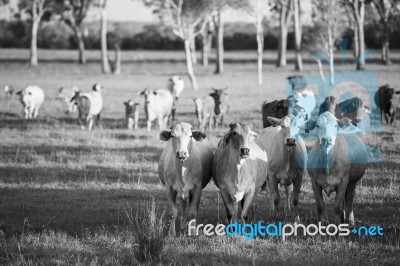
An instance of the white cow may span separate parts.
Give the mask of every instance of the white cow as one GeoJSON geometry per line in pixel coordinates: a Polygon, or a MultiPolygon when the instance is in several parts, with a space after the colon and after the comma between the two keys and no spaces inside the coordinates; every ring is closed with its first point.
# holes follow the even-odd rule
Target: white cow
{"type": "Polygon", "coordinates": [[[25,117],[25,119],[36,119],[38,115],[39,110],[44,101],[45,96],[43,91],[40,87],[36,86],[27,86],[27,87],[20,91],[16,93],[16,95],[20,95],[20,100],[23,106],[24,113],[25,117]]]}
{"type": "Polygon", "coordinates": [[[173,98],[171,92],[168,90],[162,89],[156,90],[146,89],[139,93],[141,94],[139,95],[144,96],[145,102],[144,106],[147,123],[147,130],[150,131],[152,122],[157,118],[158,124],[160,130],[167,128],[167,123],[172,111],[173,105],[173,98]]]}
{"type": "Polygon", "coordinates": [[[70,100],[72,104],[77,105],[79,116],[79,123],[82,129],[85,130],[85,124],[83,123],[83,119],[86,118],[86,123],[88,130],[92,130],[94,118],[95,120],[96,118],[98,123],[100,120],[100,115],[103,105],[103,101],[101,93],[101,87],[99,84],[95,84],[91,92],[85,93],[81,93],[80,91],[76,92],[74,97],[70,100]]]}
{"type": "MultiPolygon", "coordinates": [[[[192,126],[187,123],[179,123],[172,127],[170,131],[162,131],[159,136],[161,140],[169,142],[162,152],[159,162],[158,167],[159,178],[165,186],[168,200],[171,206],[172,212],[170,223],[169,235],[175,235],[175,221],[178,214],[177,202],[180,202],[181,213],[181,217],[184,218],[186,202],[189,206],[188,213],[190,220],[196,219],[200,201],[201,191],[210,181],[212,172],[213,148],[206,144],[200,143],[206,136],[203,132],[192,130],[192,126]]],[[[185,226],[183,219],[181,222],[181,229],[185,226]]]]}
{"type": "Polygon", "coordinates": [[[175,121],[175,117],[176,109],[177,102],[180,96],[184,89],[184,82],[182,78],[176,75],[174,76],[168,80],[167,88],[171,93],[173,97],[173,105],[171,113],[171,121],[173,122],[175,121]]]}

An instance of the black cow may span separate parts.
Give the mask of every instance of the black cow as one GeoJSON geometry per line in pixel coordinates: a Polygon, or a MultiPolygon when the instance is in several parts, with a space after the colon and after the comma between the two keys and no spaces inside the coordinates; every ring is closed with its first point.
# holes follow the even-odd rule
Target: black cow
{"type": "Polygon", "coordinates": [[[400,94],[400,91],[395,91],[395,89],[386,84],[380,87],[375,95],[375,101],[376,105],[380,108],[381,114],[382,122],[385,121],[386,123],[391,125],[393,123],[395,116],[396,109],[398,105],[399,101],[399,97],[395,96],[399,94],[400,94]]]}

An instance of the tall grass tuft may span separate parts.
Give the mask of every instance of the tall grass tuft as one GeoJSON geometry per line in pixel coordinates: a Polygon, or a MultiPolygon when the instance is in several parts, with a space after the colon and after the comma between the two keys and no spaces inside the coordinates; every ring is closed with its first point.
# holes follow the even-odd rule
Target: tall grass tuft
{"type": "Polygon", "coordinates": [[[137,211],[135,216],[130,212],[126,212],[131,227],[136,240],[134,247],[134,257],[140,262],[161,262],[162,256],[162,251],[165,244],[166,236],[166,226],[163,220],[166,211],[160,213],[153,197],[151,204],[145,206],[142,211],[137,211]]]}

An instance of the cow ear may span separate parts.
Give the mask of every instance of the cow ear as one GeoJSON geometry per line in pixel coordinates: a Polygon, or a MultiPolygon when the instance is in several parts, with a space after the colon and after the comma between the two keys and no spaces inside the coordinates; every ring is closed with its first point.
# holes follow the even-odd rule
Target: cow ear
{"type": "Polygon", "coordinates": [[[169,131],[162,131],[159,135],[159,139],[163,141],[168,141],[171,137],[171,132],[169,131]]]}
{"type": "Polygon", "coordinates": [[[126,106],[128,106],[128,102],[124,102],[122,103],[126,106]]]}
{"type": "Polygon", "coordinates": [[[153,91],[153,94],[156,95],[157,95],[157,91],[153,91]]]}
{"type": "Polygon", "coordinates": [[[197,141],[201,141],[206,138],[206,134],[200,131],[193,131],[192,134],[193,138],[197,141]]]}
{"type": "Polygon", "coordinates": [[[344,117],[339,120],[337,120],[338,126],[341,128],[345,127],[350,125],[352,120],[346,117],[344,117]]]}
{"type": "Polygon", "coordinates": [[[141,105],[138,103],[133,104],[136,106],[137,106],[141,105]]]}
{"type": "Polygon", "coordinates": [[[395,94],[400,94],[400,91],[395,91],[395,94]]]}
{"type": "Polygon", "coordinates": [[[143,96],[145,94],[145,90],[142,91],[137,93],[141,96],[143,96]]]}
{"type": "Polygon", "coordinates": [[[316,128],[314,127],[317,127],[317,122],[314,120],[310,120],[312,119],[308,120],[305,124],[305,132],[308,133],[316,128]]]}
{"type": "Polygon", "coordinates": [[[21,90],[17,92],[16,91],[16,95],[21,95],[22,94],[22,90],[21,90]]]}

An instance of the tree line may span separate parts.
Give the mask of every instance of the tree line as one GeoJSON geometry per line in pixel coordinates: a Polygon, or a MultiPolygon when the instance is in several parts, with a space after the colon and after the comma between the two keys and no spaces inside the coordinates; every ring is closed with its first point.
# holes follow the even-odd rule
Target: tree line
{"type": "MultiPolygon", "coordinates": [[[[306,0],[141,0],[149,6],[160,19],[160,25],[149,25],[144,31],[133,36],[122,36],[116,32],[107,32],[107,0],[13,0],[18,2],[18,8],[15,12],[15,17],[28,14],[29,20],[25,22],[15,20],[1,23],[0,28],[6,27],[6,32],[12,33],[0,35],[4,46],[10,45],[14,32],[29,30],[30,64],[33,68],[38,64],[37,49],[40,38],[38,34],[41,23],[52,21],[61,21],[70,31],[68,43],[79,51],[79,63],[86,63],[85,48],[97,48],[101,50],[102,71],[107,74],[118,68],[119,62],[110,62],[108,55],[108,47],[115,47],[119,59],[119,49],[146,49],[150,46],[153,50],[165,47],[172,49],[184,49],[188,75],[194,89],[198,88],[194,67],[198,62],[193,50],[201,49],[201,63],[208,66],[210,50],[214,46],[216,54],[215,74],[222,74],[224,70],[224,50],[237,48],[246,49],[254,48],[258,53],[258,84],[262,84],[263,51],[268,48],[277,49],[276,67],[285,67],[287,63],[287,50],[292,47],[295,51],[295,60],[294,69],[301,72],[303,68],[302,56],[305,52],[313,54],[320,69],[324,63],[329,65],[331,82],[334,83],[334,66],[333,61],[334,51],[340,46],[352,47],[357,70],[362,70],[366,67],[365,62],[366,48],[375,48],[380,45],[382,64],[391,64],[390,55],[390,45],[398,45],[400,21],[399,0],[308,0],[312,7],[311,18],[312,26],[303,26],[303,5],[306,0]],[[225,14],[228,9],[236,9],[246,13],[251,17],[254,30],[226,35],[225,14]],[[99,33],[93,36],[86,36],[83,31],[89,10],[97,11],[98,15],[99,33]],[[347,38],[346,42],[340,41],[347,38]]],[[[7,6],[12,0],[0,0],[0,5],[7,6]]]]}

